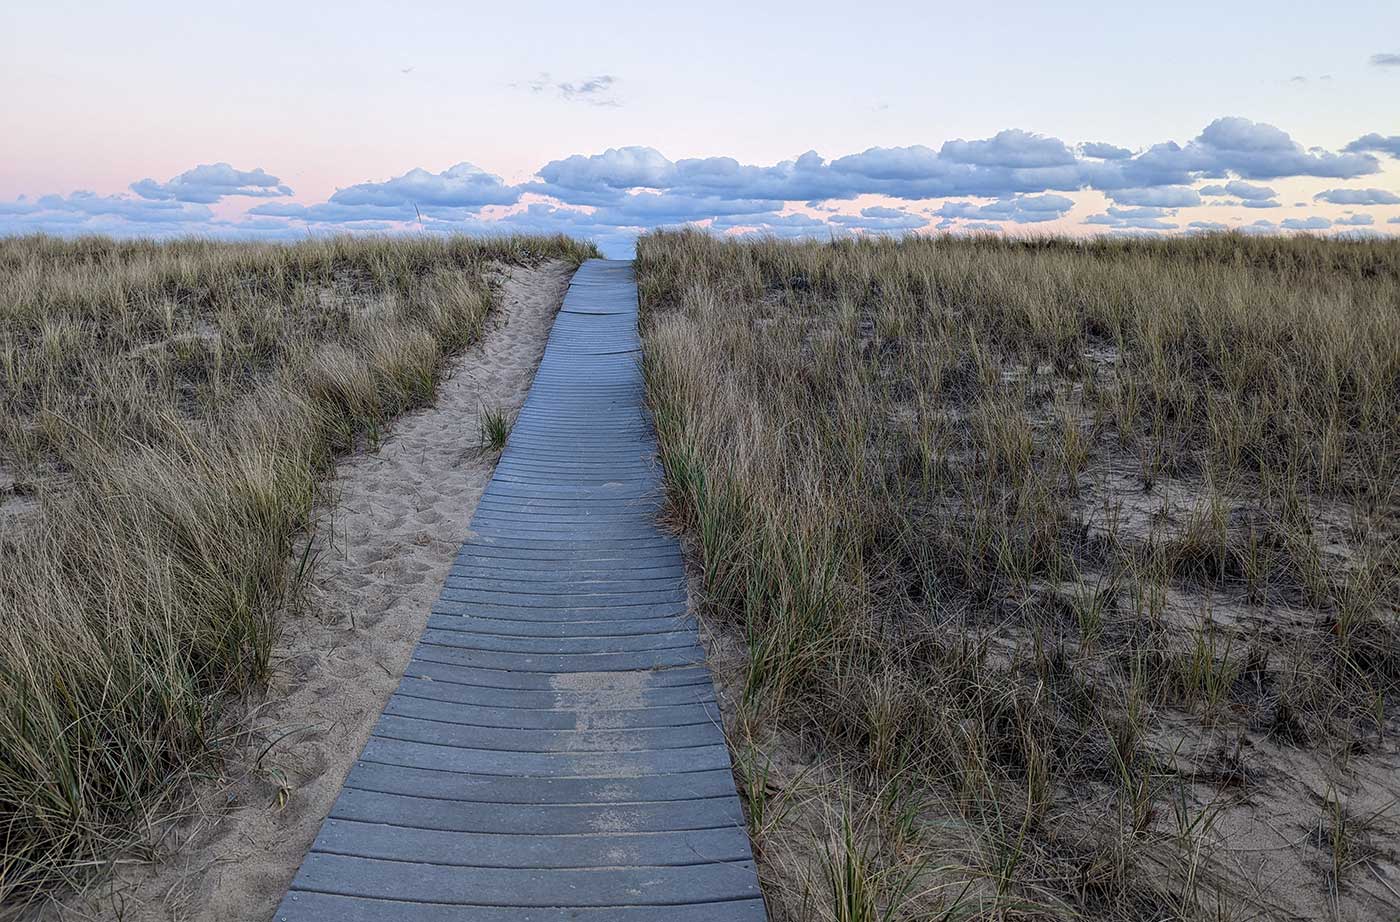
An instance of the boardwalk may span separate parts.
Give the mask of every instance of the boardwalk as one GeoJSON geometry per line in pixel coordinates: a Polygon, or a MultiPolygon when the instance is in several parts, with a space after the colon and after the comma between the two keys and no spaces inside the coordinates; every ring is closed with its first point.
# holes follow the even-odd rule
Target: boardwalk
{"type": "Polygon", "coordinates": [[[592,260],[577,272],[555,325],[542,364],[464,544],[408,668],[277,912],[278,921],[453,922],[761,922],[765,915],[710,680],[686,601],[680,548],[654,524],[660,489],[652,432],[642,410],[636,291],[630,262],[592,260]]]}

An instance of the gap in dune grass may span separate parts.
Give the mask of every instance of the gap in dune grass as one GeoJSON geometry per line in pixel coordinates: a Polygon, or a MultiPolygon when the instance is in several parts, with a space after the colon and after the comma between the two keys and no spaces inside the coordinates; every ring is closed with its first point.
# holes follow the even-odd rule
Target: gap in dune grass
{"type": "Polygon", "coordinates": [[[1400,244],[1240,238],[1094,242],[922,239],[806,244],[723,241],[695,233],[659,233],[639,242],[647,381],[675,521],[691,546],[716,661],[737,705],[725,714],[769,899],[779,919],[1086,917],[1136,919],[1374,916],[1390,904],[1397,833],[1394,702],[1400,689],[1400,405],[1400,244]]]}

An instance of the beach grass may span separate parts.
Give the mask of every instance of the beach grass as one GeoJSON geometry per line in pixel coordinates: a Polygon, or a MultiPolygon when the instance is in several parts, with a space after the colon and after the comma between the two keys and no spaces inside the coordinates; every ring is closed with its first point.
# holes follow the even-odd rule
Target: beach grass
{"type": "Polygon", "coordinates": [[[1158,241],[925,237],[804,242],[723,239],[696,232],[647,233],[637,245],[648,398],[655,417],[673,521],[688,541],[717,673],[731,703],[725,716],[771,910],[776,920],[1381,918],[1396,898],[1376,857],[1396,852],[1395,708],[1400,678],[1400,242],[1218,235],[1158,241]]]}

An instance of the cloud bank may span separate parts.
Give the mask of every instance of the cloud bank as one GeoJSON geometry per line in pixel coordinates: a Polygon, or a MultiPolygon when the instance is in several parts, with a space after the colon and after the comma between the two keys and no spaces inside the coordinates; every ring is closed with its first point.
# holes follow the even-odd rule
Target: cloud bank
{"type": "Polygon", "coordinates": [[[1314,196],[1315,200],[1322,201],[1338,205],[1393,205],[1400,204],[1400,195],[1384,190],[1376,188],[1367,188],[1363,189],[1331,189],[1320,192],[1314,196]]]}
{"type": "Polygon", "coordinates": [[[1400,159],[1400,135],[1383,136],[1378,133],[1369,133],[1351,142],[1342,149],[1348,152],[1365,152],[1384,153],[1394,158],[1400,159]]]}
{"type": "Polygon", "coordinates": [[[163,184],[149,178],[132,183],[129,188],[139,196],[148,200],[212,204],[228,196],[266,197],[289,196],[293,194],[292,189],[260,168],[248,171],[237,170],[227,163],[199,165],[176,176],[163,184]]]}
{"type": "MultiPolygon", "coordinates": [[[[1400,157],[1400,136],[1367,133],[1336,151],[1304,146],[1276,126],[1237,117],[1215,119],[1187,142],[1165,141],[1136,150],[1102,141],[1077,143],[1012,127],[986,138],[952,139],[938,146],[877,147],[829,159],[812,150],[773,164],[747,164],[729,156],[672,159],[650,146],[629,146],[553,159],[516,185],[464,161],[439,172],[418,167],[388,179],[357,182],[318,202],[294,201],[291,189],[263,169],[239,170],[227,163],[203,164],[161,183],[149,178],[130,184],[130,194],[106,195],[84,192],[0,202],[0,232],[108,233],[134,235],[193,233],[257,237],[299,236],[319,232],[415,229],[472,233],[561,232],[591,237],[620,253],[645,229],[698,223],[722,233],[820,237],[943,230],[967,232],[1046,226],[1112,233],[1203,232],[1231,226],[1221,221],[1179,220],[1179,210],[1207,205],[1221,209],[1282,208],[1273,180],[1319,180],[1315,201],[1341,206],[1400,205],[1400,195],[1376,185],[1342,185],[1381,173],[1383,160],[1400,157]],[[260,199],[238,219],[220,219],[207,207],[233,197],[260,199]]],[[[1310,215],[1236,224],[1253,232],[1312,231],[1371,223],[1358,216],[1340,220],[1310,215]]],[[[556,82],[543,76],[528,88],[573,99],[606,96],[615,81],[605,75],[577,82],[556,82]]]]}

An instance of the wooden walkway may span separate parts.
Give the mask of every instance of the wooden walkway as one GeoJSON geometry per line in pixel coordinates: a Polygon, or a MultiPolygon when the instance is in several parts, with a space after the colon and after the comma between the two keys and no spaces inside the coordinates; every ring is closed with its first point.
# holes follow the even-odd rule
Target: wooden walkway
{"type": "Polygon", "coordinates": [[[591,260],[574,276],[530,393],[471,524],[475,535],[463,545],[410,663],[276,915],[286,922],[563,922],[762,922],[765,914],[709,675],[686,604],[685,575],[677,542],[654,524],[661,491],[653,434],[643,408],[636,289],[630,262],[591,260]]]}

